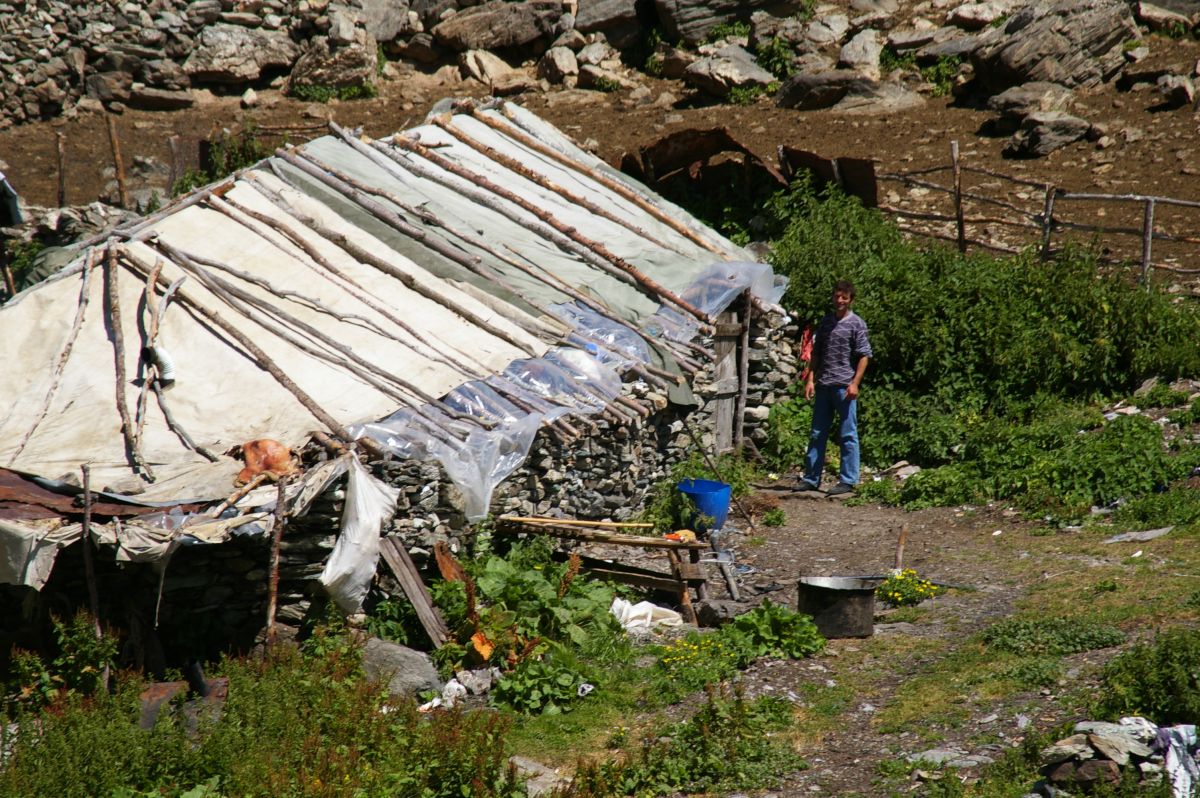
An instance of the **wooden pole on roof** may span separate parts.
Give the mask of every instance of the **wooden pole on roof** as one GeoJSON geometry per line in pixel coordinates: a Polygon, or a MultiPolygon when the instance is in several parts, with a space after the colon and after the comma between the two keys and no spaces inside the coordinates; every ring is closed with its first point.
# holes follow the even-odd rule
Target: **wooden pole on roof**
{"type": "Polygon", "coordinates": [[[151,482],[155,480],[153,472],[144,462],[129,411],[126,398],[126,384],[125,353],[118,281],[119,265],[116,245],[110,242],[107,248],[105,267],[105,298],[110,321],[114,357],[116,392],[116,403],[128,456],[135,471],[140,470],[147,481],[151,482]]]}
{"type": "Polygon", "coordinates": [[[552,192],[600,217],[608,220],[661,247],[672,250],[681,255],[685,254],[676,247],[658,239],[642,228],[612,213],[583,196],[573,192],[526,166],[519,161],[481,142],[453,125],[448,115],[433,118],[433,124],[445,131],[464,144],[535,184],[552,192]]]}
{"type": "Polygon", "coordinates": [[[709,316],[689,302],[644,274],[632,264],[614,253],[605,244],[583,236],[577,229],[558,220],[552,214],[514,193],[479,174],[464,168],[437,153],[432,149],[406,137],[397,135],[390,139],[394,146],[417,155],[446,171],[516,205],[580,245],[594,252],[630,276],[640,285],[664,301],[676,306],[696,318],[705,326],[711,323],[709,316]]]}
{"type": "Polygon", "coordinates": [[[532,150],[592,179],[645,211],[698,245],[724,258],[729,254],[675,219],[634,190],[602,172],[579,163],[534,138],[518,128],[503,124],[473,106],[470,111],[474,118],[532,150]]]}

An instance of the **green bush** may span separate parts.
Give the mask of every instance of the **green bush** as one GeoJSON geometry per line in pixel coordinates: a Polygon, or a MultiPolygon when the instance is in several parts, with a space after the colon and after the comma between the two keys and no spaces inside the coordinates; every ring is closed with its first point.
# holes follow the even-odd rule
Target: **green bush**
{"type": "Polygon", "coordinates": [[[359,85],[335,86],[321,85],[317,84],[293,85],[289,88],[290,95],[301,101],[325,104],[335,99],[345,101],[374,98],[378,96],[378,87],[371,82],[359,85]]]}
{"type": "Polygon", "coordinates": [[[770,41],[760,44],[755,53],[756,62],[763,68],[770,72],[779,80],[783,80],[791,76],[796,71],[795,60],[795,52],[793,46],[785,40],[775,36],[770,41]]]}
{"type": "Polygon", "coordinates": [[[1172,489],[1161,493],[1155,493],[1135,499],[1117,508],[1112,517],[1113,524],[1123,528],[1137,530],[1175,526],[1182,531],[1200,529],[1200,491],[1184,487],[1172,489]]]}
{"type": "Polygon", "coordinates": [[[807,450],[811,426],[812,412],[812,403],[799,396],[776,401],[770,408],[767,423],[768,439],[761,452],[773,468],[787,470],[794,468],[802,464],[807,450]]]}
{"type": "Polygon", "coordinates": [[[949,95],[952,89],[953,80],[957,75],[962,62],[961,56],[943,56],[934,64],[921,69],[921,75],[925,80],[933,85],[933,96],[937,97],[949,95]]]}
{"type": "Polygon", "coordinates": [[[1174,629],[1162,633],[1151,643],[1136,645],[1107,664],[1103,671],[1098,710],[1101,717],[1115,719],[1127,715],[1143,715],[1160,725],[1195,722],[1200,716],[1200,629],[1174,629]]]}

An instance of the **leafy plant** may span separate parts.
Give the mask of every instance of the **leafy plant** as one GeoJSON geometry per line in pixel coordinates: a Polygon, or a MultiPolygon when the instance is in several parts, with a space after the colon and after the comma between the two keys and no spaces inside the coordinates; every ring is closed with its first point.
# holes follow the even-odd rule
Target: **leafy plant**
{"type": "Polygon", "coordinates": [[[776,507],[770,509],[763,513],[762,520],[763,525],[769,527],[778,527],[783,526],[787,520],[786,512],[781,508],[776,507]]]}
{"type": "Polygon", "coordinates": [[[602,93],[612,93],[621,90],[621,85],[616,79],[601,75],[595,78],[592,84],[591,88],[602,93]]]}
{"type": "Polygon", "coordinates": [[[1188,400],[1188,394],[1172,389],[1168,384],[1156,383],[1142,395],[1130,397],[1130,401],[1140,407],[1153,408],[1171,408],[1186,404],[1188,400]]]}
{"type": "Polygon", "coordinates": [[[719,630],[718,634],[725,639],[738,654],[742,665],[761,657],[769,657],[799,659],[819,653],[824,647],[826,642],[817,629],[810,616],[798,613],[764,598],[762,604],[750,611],[738,616],[719,630]]]}
{"type": "Polygon", "coordinates": [[[730,103],[736,105],[749,105],[754,103],[761,97],[773,93],[778,90],[778,83],[772,83],[767,86],[755,85],[734,87],[730,89],[728,98],[730,103]]]}
{"type": "Polygon", "coordinates": [[[1112,521],[1115,526],[1130,529],[1145,529],[1175,526],[1183,531],[1200,527],[1200,491],[1183,487],[1140,497],[1120,506],[1113,514],[1112,521]]]}
{"type": "Polygon", "coordinates": [[[890,607],[900,607],[913,606],[943,593],[945,589],[919,576],[914,569],[905,569],[897,573],[891,574],[876,587],[875,595],[878,600],[890,607]]]}
{"type": "Polygon", "coordinates": [[[1200,715],[1200,629],[1174,629],[1160,633],[1152,643],[1138,644],[1113,659],[1104,668],[1098,709],[1102,717],[1115,719],[1124,715],[1144,715],[1160,725],[1194,722],[1200,715]]]}
{"type": "Polygon", "coordinates": [[[1124,634],[1115,627],[1077,618],[1048,618],[1035,620],[1019,619],[1010,619],[997,623],[983,632],[982,639],[985,644],[994,650],[1025,656],[1045,655],[1050,656],[1060,656],[1119,645],[1125,638],[1124,634]]]}
{"type": "Polygon", "coordinates": [[[112,668],[120,644],[108,633],[96,638],[94,619],[87,611],[81,610],[68,621],[57,618],[52,619],[55,654],[48,663],[40,656],[32,652],[18,650],[14,652],[11,673],[4,695],[4,708],[8,714],[41,708],[55,701],[74,696],[89,696],[104,687],[104,675],[112,668]]]}
{"type": "Polygon", "coordinates": [[[749,36],[751,28],[748,22],[740,21],[734,21],[716,24],[707,34],[706,41],[710,43],[730,38],[744,38],[749,36]]]}
{"type": "Polygon", "coordinates": [[[794,47],[787,41],[779,37],[774,37],[768,41],[758,45],[755,52],[755,58],[757,63],[780,80],[784,80],[796,72],[794,47]]]}
{"type": "Polygon", "coordinates": [[[880,67],[885,75],[900,70],[914,69],[916,65],[915,51],[906,51],[902,54],[889,44],[880,51],[880,67]]]}
{"type": "Polygon", "coordinates": [[[325,104],[335,99],[345,101],[374,98],[378,96],[378,88],[373,82],[355,85],[333,86],[318,84],[292,84],[288,90],[290,95],[301,101],[325,104]]]}
{"type": "Polygon", "coordinates": [[[958,73],[962,60],[960,56],[943,56],[935,63],[921,69],[922,78],[933,85],[933,95],[939,97],[950,94],[954,80],[958,73]]]}
{"type": "Polygon", "coordinates": [[[1168,420],[1180,426],[1186,426],[1200,422],[1200,396],[1191,402],[1186,408],[1174,411],[1168,415],[1168,420]]]}
{"type": "Polygon", "coordinates": [[[558,714],[569,710],[572,703],[588,694],[584,687],[586,683],[583,674],[563,664],[551,655],[543,658],[526,658],[498,681],[493,690],[494,700],[519,712],[530,714],[558,714]]]}
{"type": "Polygon", "coordinates": [[[1054,685],[1061,679],[1063,672],[1061,661],[1055,658],[1043,657],[1035,657],[1024,660],[1002,670],[998,674],[999,678],[1013,681],[1026,688],[1045,687],[1054,685]]]}

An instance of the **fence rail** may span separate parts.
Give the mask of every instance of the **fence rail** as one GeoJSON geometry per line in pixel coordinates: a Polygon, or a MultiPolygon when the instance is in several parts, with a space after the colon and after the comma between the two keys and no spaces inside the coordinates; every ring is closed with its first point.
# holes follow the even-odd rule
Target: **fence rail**
{"type": "MultiPolygon", "coordinates": [[[[1036,242],[1044,258],[1054,253],[1054,241],[1065,242],[1069,237],[1086,235],[1102,243],[1102,260],[1111,263],[1137,262],[1140,266],[1139,282],[1148,284],[1152,269],[1183,275],[1200,275],[1200,249],[1187,246],[1200,243],[1200,201],[1135,193],[1113,194],[1069,191],[1050,182],[1040,182],[962,163],[957,141],[950,142],[950,163],[910,171],[878,174],[877,180],[929,191],[936,200],[947,200],[949,205],[922,208],[900,207],[897,202],[879,203],[879,210],[893,216],[906,232],[954,242],[962,253],[972,246],[998,252],[1016,253],[1036,242]],[[1116,208],[1118,214],[1140,208],[1140,224],[1127,223],[1101,224],[1080,217],[1082,206],[1104,202],[1116,208]],[[983,176],[1010,184],[1007,192],[985,185],[964,186],[964,177],[983,176]],[[1014,232],[1018,240],[1002,240],[991,233],[995,227],[1014,232]],[[950,186],[929,178],[949,173],[950,186]],[[1155,244],[1161,242],[1159,261],[1154,260],[1155,244]],[[1160,257],[1164,247],[1170,247],[1169,257],[1160,257]],[[1028,231],[1027,240],[1020,240],[1020,231],[1028,231]],[[993,215],[998,207],[1006,214],[993,215]],[[1013,196],[1027,203],[1020,205],[1013,196]]],[[[1096,210],[1097,215],[1107,216],[1106,208],[1096,210]]]]}

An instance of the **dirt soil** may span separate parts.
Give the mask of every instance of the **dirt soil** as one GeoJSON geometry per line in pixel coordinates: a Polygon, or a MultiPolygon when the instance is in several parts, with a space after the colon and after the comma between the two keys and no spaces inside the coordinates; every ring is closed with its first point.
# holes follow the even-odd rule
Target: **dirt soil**
{"type": "MultiPolygon", "coordinates": [[[[889,794],[896,785],[879,782],[878,763],[936,747],[958,746],[968,753],[992,757],[1020,740],[1029,728],[1052,728],[1074,711],[1051,690],[1007,697],[993,707],[963,685],[965,720],[952,724],[932,720],[924,729],[885,734],[877,719],[908,680],[926,670],[939,654],[1010,611],[1022,597],[1061,571],[1082,567],[1069,548],[1046,544],[1018,517],[993,509],[906,512],[770,491],[760,494],[785,509],[787,525],[750,531],[735,513],[731,518],[738,564],[754,569],[740,576],[746,601],[757,602],[765,595],[792,604],[799,575],[876,575],[893,566],[897,534],[905,523],[911,528],[903,563],[940,582],[969,586],[928,602],[926,612],[895,623],[896,612],[879,615],[873,638],[832,641],[826,653],[809,661],[764,663],[745,674],[750,694],[802,695],[804,685],[852,687],[851,704],[827,730],[797,742],[812,768],[789,776],[780,796],[889,794]]],[[[978,135],[989,113],[957,106],[951,98],[932,98],[921,108],[884,117],[854,117],[777,109],[767,99],[750,106],[712,105],[696,97],[680,84],[649,79],[650,104],[632,100],[627,91],[611,93],[567,91],[514,98],[582,142],[591,138],[598,154],[611,162],[666,133],[688,127],[723,126],[768,161],[779,144],[789,145],[825,155],[875,158],[880,174],[947,164],[950,140],[959,140],[967,163],[1073,189],[1156,194],[1200,201],[1200,152],[1196,119],[1189,109],[1163,110],[1155,90],[1122,91],[1111,85],[1080,97],[1075,112],[1094,122],[1107,122],[1114,144],[1106,150],[1084,141],[1034,161],[1010,161],[1000,155],[1005,139],[978,135]],[[652,104],[666,91],[679,99],[673,104],[652,104]]],[[[132,172],[141,158],[169,164],[168,138],[177,134],[187,143],[221,130],[255,124],[267,135],[299,142],[321,133],[296,129],[330,118],[379,138],[420,122],[433,103],[444,96],[486,95],[481,84],[405,71],[384,83],[379,99],[311,106],[263,89],[258,108],[242,109],[237,98],[206,95],[194,109],[169,113],[128,110],[116,119],[124,160],[132,172]]],[[[112,158],[104,116],[84,113],[73,119],[0,130],[0,166],[31,204],[53,206],[57,188],[55,133],[64,134],[69,204],[89,203],[108,190],[112,158]]],[[[1200,50],[1200,43],[1176,42],[1165,58],[1187,73],[1200,50]]],[[[1102,651],[1067,660],[1073,673],[1102,651]]],[[[917,790],[918,776],[909,776],[900,789],[917,790]]],[[[1115,545],[1111,562],[1131,553],[1115,545]]]]}

